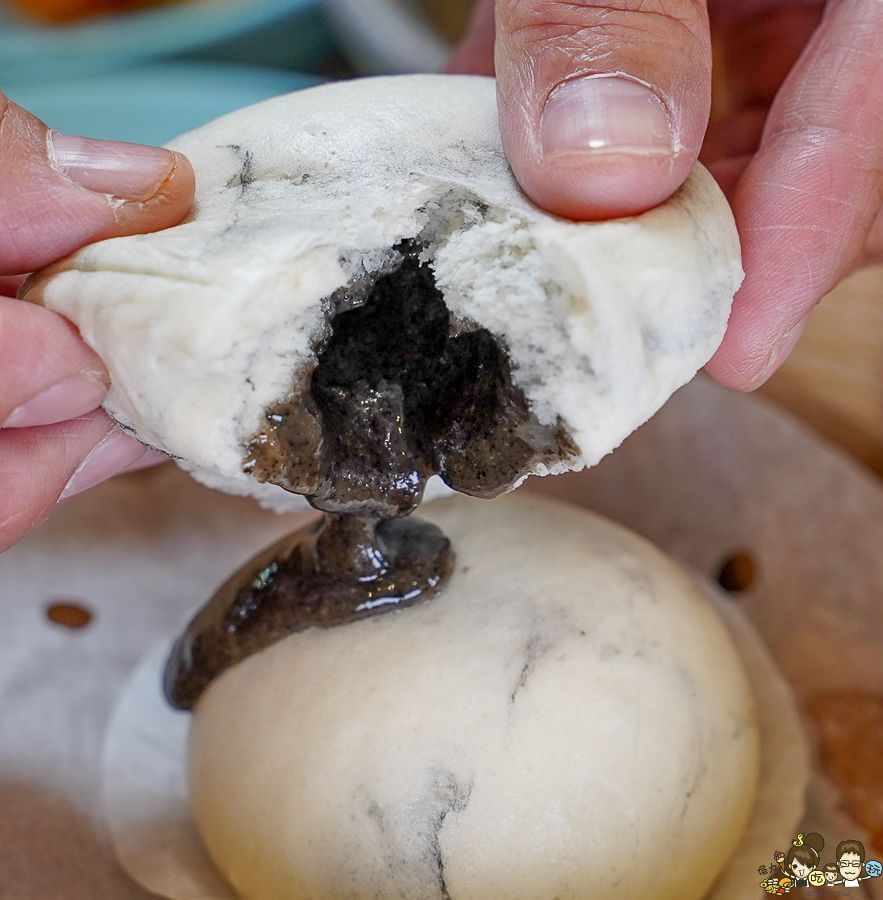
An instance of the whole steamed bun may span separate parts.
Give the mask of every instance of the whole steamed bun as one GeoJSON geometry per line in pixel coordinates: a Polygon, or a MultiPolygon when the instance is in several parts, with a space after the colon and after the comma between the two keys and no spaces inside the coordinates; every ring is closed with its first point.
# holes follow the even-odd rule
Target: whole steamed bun
{"type": "MultiPolygon", "coordinates": [[[[185,223],[158,233],[120,237],[89,246],[31,280],[25,296],[69,317],[108,366],[113,384],[105,406],[112,417],[142,441],[177,458],[206,481],[283,506],[325,478],[316,459],[334,442],[314,424],[319,415],[309,399],[310,380],[337,313],[363,301],[380,280],[419,263],[421,276],[442,294],[453,336],[481,331],[503,354],[519,412],[510,422],[499,397],[482,413],[467,396],[442,425],[449,439],[444,454],[451,466],[466,458],[472,473],[486,467],[469,456],[487,446],[520,447],[514,477],[564,471],[594,464],[651,415],[708,360],[723,336],[733,296],[742,278],[738,239],[730,209],[710,175],[698,164],[674,197],[640,216],[605,222],[575,223],[544,213],[526,198],[513,177],[501,145],[493,79],[468,76],[409,76],[351,80],[281,96],[223,117],[171,142],[194,164],[198,186],[195,208],[185,223]],[[288,421],[293,439],[277,437],[288,421]],[[271,459],[255,459],[269,447],[271,459]]],[[[387,422],[400,419],[394,389],[379,400],[387,422]]],[[[459,378],[464,390],[483,379],[480,360],[459,378]]],[[[334,473],[352,468],[352,458],[327,464],[334,473]]],[[[415,404],[421,410],[439,405],[434,395],[415,404]]],[[[443,465],[438,469],[450,484],[460,487],[443,465]]],[[[449,400],[454,389],[447,383],[439,393],[449,400]]],[[[489,495],[509,482],[490,484],[489,495]]]]}
{"type": "Polygon", "coordinates": [[[297,633],[233,667],[211,684],[196,706],[190,741],[189,781],[193,814],[211,858],[245,900],[696,900],[704,896],[741,839],[754,800],[759,754],[756,708],[749,681],[733,642],[710,603],[683,572],[646,541],[583,510],[515,494],[491,503],[465,498],[437,501],[420,512],[447,532],[457,550],[458,564],[445,591],[424,605],[342,626],[297,633]]]}

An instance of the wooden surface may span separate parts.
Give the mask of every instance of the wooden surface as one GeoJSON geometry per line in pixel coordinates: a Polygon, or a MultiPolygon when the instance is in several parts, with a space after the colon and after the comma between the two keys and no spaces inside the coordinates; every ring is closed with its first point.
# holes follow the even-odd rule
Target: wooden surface
{"type": "Polygon", "coordinates": [[[814,313],[809,325],[792,355],[760,392],[787,409],[848,450],[879,474],[883,476],[883,265],[855,273],[824,299],[814,313]]]}

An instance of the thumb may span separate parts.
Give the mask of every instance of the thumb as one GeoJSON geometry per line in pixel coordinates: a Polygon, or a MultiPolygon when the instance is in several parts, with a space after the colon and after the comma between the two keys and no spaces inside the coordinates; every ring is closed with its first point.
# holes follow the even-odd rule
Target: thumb
{"type": "Polygon", "coordinates": [[[0,94],[0,276],[26,273],[60,259],[89,242],[110,237],[155,230],[177,224],[188,212],[195,188],[192,170],[186,158],[165,149],[61,135],[48,129],[45,124],[0,94]]]}
{"type": "Polygon", "coordinates": [[[640,213],[669,197],[685,179],[697,157],[708,120],[711,90],[711,51],[705,0],[497,0],[495,61],[501,125],[505,150],[519,183],[534,202],[553,213],[576,219],[612,217],[640,213]]]}

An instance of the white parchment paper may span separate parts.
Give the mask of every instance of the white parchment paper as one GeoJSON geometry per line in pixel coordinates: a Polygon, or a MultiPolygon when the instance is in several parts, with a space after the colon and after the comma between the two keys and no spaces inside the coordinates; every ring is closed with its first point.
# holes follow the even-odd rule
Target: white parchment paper
{"type": "Polygon", "coordinates": [[[126,871],[133,879],[158,895],[176,900],[237,900],[237,896],[217,871],[203,847],[189,813],[186,778],[186,750],[190,713],[175,712],[163,699],[160,688],[163,669],[171,647],[171,641],[160,641],[145,657],[122,692],[107,734],[102,778],[106,819],[115,853],[126,871]]]}

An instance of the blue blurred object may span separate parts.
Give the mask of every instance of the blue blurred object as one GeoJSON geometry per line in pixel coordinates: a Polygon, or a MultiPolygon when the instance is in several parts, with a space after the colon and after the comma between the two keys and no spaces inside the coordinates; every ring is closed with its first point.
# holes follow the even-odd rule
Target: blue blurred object
{"type": "Polygon", "coordinates": [[[200,52],[216,44],[221,48],[219,56],[265,65],[286,65],[304,68],[320,54],[329,52],[330,43],[321,26],[316,0],[186,0],[176,3],[123,14],[99,17],[63,26],[44,25],[31,21],[0,4],[0,85],[21,81],[50,80],[96,73],[136,65],[164,56],[200,52]],[[231,48],[236,46],[235,39],[252,50],[248,60],[231,48]]]}
{"type": "Polygon", "coordinates": [[[3,86],[10,99],[27,109],[57,131],[79,135],[157,145],[223,114],[277,95],[321,83],[317,77],[279,70],[240,66],[192,62],[162,64],[100,76],[72,79],[50,84],[34,83],[3,86]]]}

